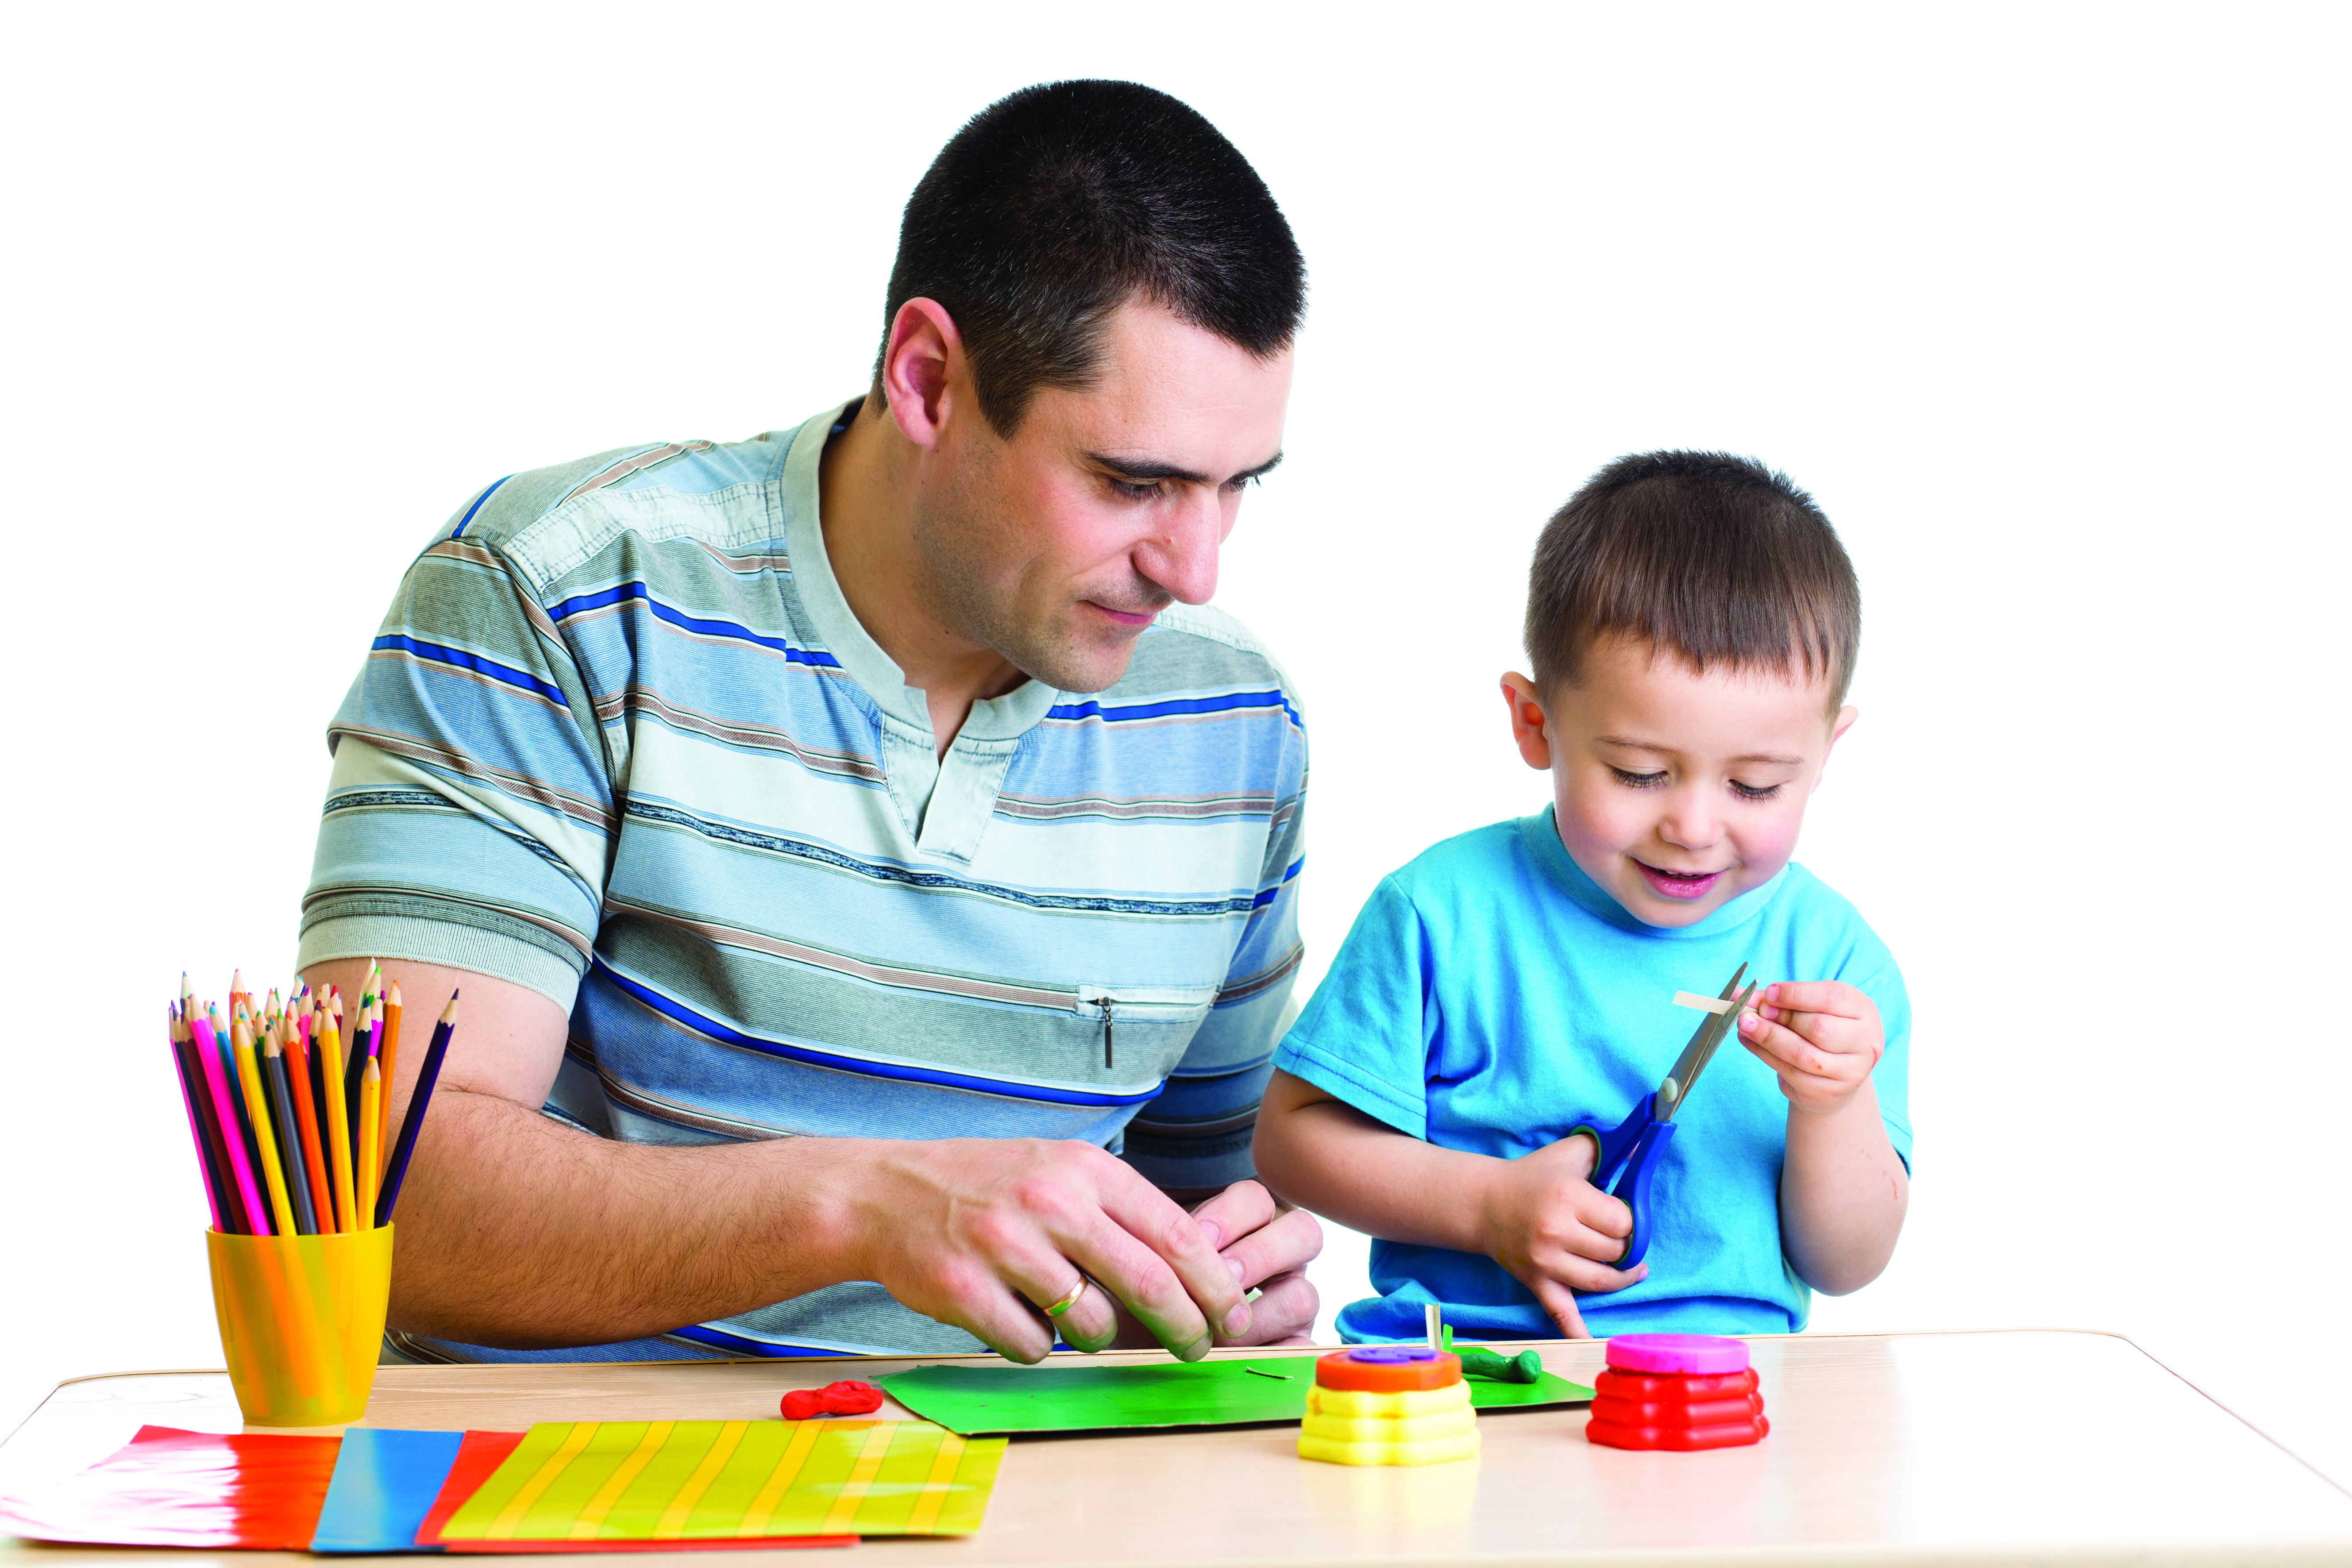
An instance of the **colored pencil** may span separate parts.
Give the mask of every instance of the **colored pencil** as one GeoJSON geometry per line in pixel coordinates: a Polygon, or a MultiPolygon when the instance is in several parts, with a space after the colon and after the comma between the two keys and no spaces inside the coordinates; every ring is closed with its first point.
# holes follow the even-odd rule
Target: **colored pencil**
{"type": "Polygon", "coordinates": [[[220,1225],[215,1227],[226,1234],[243,1234],[250,1229],[232,1173],[226,1147],[204,1074],[198,1046],[184,1018],[174,1019],[177,1056],[187,1080],[207,1167],[217,1187],[220,1225]]]}
{"type": "Polygon", "coordinates": [[[334,1214],[331,1183],[314,1106],[315,1076],[301,1032],[290,1016],[282,1020],[278,1032],[287,1061],[306,1186],[310,1188],[313,1213],[324,1222],[331,1220],[334,1214]]]}
{"type": "Polygon", "coordinates": [[[176,1020],[171,1020],[170,1045],[192,1136],[205,1185],[207,1204],[215,1231],[226,1230],[219,1184],[196,1108],[196,1093],[189,1077],[191,1063],[185,1047],[187,1043],[180,1038],[176,1020]]]}
{"type": "Polygon", "coordinates": [[[192,1015],[189,1021],[197,1047],[198,1064],[205,1075],[219,1130],[227,1151],[247,1235],[273,1235],[247,1150],[239,1133],[235,1100],[220,1062],[211,1020],[204,1015],[192,1015]]]}
{"type": "Polygon", "coordinates": [[[369,998],[363,994],[359,1007],[348,1016],[349,1028],[345,1035],[347,1055],[342,1085],[344,1111],[353,1147],[357,1147],[360,1088],[364,1063],[371,1056],[369,998]]]}
{"type": "Polygon", "coordinates": [[[457,1011],[458,993],[455,991],[439,1018],[420,1069],[376,1205],[373,1222],[379,1226],[389,1223],[408,1168],[424,1116],[441,1070],[457,1011]]]}
{"type": "Polygon", "coordinates": [[[323,1028],[321,1056],[324,1082],[329,1085],[328,1146],[338,1232],[358,1230],[350,1130],[340,1089],[344,1078],[344,1061],[341,1039],[331,1014],[321,1014],[320,1022],[323,1028]]]}
{"type": "Polygon", "coordinates": [[[240,1018],[233,1026],[232,1047],[237,1068],[237,1079],[258,1147],[260,1167],[269,1198],[269,1211],[278,1235],[295,1233],[293,1213],[270,1125],[266,1097],[247,1025],[240,1018]]]}
{"type": "Polygon", "coordinates": [[[373,1216],[378,1195],[381,1169],[380,1132],[383,1083],[380,1067],[376,1059],[369,1058],[363,1070],[361,1101],[361,1151],[357,1172],[360,1202],[358,1213],[373,1216]]]}
{"type": "Polygon", "coordinates": [[[233,1048],[232,1031],[222,1020],[216,1005],[206,1003],[205,1015],[230,1093],[226,1099],[231,1119],[224,1127],[224,1134],[241,1142],[259,1193],[261,1169],[258,1144],[255,1137],[249,1110],[244,1100],[233,1048]]]}
{"type": "Polygon", "coordinates": [[[262,1060],[265,1090],[271,1105],[273,1129],[298,1234],[317,1235],[320,1228],[310,1191],[292,1102],[293,1093],[281,1046],[273,1031],[265,1033],[262,1060]]]}
{"type": "Polygon", "coordinates": [[[387,986],[387,995],[384,1001],[384,1032],[379,1055],[383,1080],[383,1121],[379,1131],[379,1147],[388,1157],[392,1141],[389,1120],[396,1068],[402,1009],[401,992],[396,983],[387,986]]]}

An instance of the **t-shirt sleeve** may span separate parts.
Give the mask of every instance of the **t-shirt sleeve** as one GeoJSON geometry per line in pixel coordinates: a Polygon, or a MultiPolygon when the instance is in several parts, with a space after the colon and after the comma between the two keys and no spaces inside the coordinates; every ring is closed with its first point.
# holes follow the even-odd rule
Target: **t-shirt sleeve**
{"type": "Polygon", "coordinates": [[[1257,1112],[1272,1068],[1273,1048],[1292,1009],[1293,984],[1303,956],[1297,914],[1304,860],[1307,757],[1303,723],[1286,734],[1283,795],[1272,816],[1252,910],[1215,1000],[1160,1095],[1139,1110],[1126,1129],[1122,1156],[1155,1184],[1175,1191],[1216,1189],[1255,1175],[1250,1152],[1257,1112]]]}
{"type": "Polygon", "coordinates": [[[1389,1125],[1422,1139],[1427,1137],[1427,983],[1431,968],[1422,920],[1392,877],[1376,887],[1306,1009],[1275,1052],[1274,1065],[1389,1125]]]}
{"type": "Polygon", "coordinates": [[[569,1010],[596,934],[615,802],[593,698],[557,626],[505,555],[469,538],[441,538],[413,563],[328,734],[333,764],[302,916],[299,964],[353,956],[393,957],[444,964],[526,984],[569,1010]]]}
{"type": "Polygon", "coordinates": [[[1859,955],[1862,973],[1841,976],[1870,997],[1880,1012],[1885,1052],[1873,1071],[1872,1079],[1888,1140],[1909,1173],[1911,1168],[1913,1141],[1908,1107],[1908,1079],[1910,1060],[1911,1011],[1905,982],[1894,959],[1882,949],[1874,955],[1877,962],[1859,955]]]}

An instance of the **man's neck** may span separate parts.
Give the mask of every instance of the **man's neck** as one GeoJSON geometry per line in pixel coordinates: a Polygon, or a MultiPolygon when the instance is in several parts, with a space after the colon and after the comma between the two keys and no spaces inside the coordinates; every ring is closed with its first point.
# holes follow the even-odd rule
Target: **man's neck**
{"type": "Polygon", "coordinates": [[[845,600],[866,631],[901,670],[908,685],[924,691],[938,752],[943,757],[976,701],[1004,695],[1027,678],[992,647],[963,638],[949,623],[942,607],[925,589],[914,534],[914,451],[889,422],[861,408],[852,413],[847,427],[829,443],[820,465],[820,526],[829,561],[845,600]]]}

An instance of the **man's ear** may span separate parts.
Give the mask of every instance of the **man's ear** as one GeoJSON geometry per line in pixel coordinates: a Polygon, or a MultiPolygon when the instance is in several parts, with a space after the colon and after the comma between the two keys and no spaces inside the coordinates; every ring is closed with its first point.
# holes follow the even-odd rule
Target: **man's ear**
{"type": "Polygon", "coordinates": [[[942,438],[957,398],[970,384],[959,331],[943,307],[928,298],[915,298],[902,305],[894,318],[882,361],[881,378],[888,415],[909,441],[927,450],[936,448],[942,438]]]}
{"type": "Polygon", "coordinates": [[[1549,770],[1552,765],[1547,720],[1540,697],[1531,679],[1521,674],[1513,671],[1501,676],[1500,686],[1509,710],[1513,739],[1527,765],[1538,770],[1549,770]]]}
{"type": "Polygon", "coordinates": [[[1828,758],[1838,742],[1859,718],[1859,708],[1850,704],[1843,707],[1833,718],[1828,747],[1825,748],[1822,768],[1817,770],[1811,789],[1817,791],[1825,773],[1828,758]]]}

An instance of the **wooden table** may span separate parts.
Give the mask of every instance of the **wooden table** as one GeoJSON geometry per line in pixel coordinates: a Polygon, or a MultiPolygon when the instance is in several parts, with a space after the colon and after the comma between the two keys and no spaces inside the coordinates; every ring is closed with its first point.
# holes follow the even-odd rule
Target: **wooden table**
{"type": "MultiPolygon", "coordinates": [[[[2352,1563],[2352,1498],[2120,1337],[2078,1332],[2003,1332],[1765,1338],[1753,1342],[1772,1435],[1755,1447],[1696,1454],[1622,1453],[1584,1443],[1582,1408],[1484,1415],[1480,1460],[1416,1468],[1351,1468],[1299,1461],[1292,1426],[1132,1436],[1014,1440],[981,1533],[967,1540],[868,1541],[848,1555],[793,1558],[793,1568],[957,1568],[1040,1563],[1060,1568],[1394,1563],[2352,1563]]],[[[910,1362],[817,1362],[383,1369],[364,1424],[412,1428],[520,1428],[538,1420],[771,1417],[783,1389],[898,1370],[910,1362]]],[[[148,1372],[63,1384],[0,1448],[0,1494],[66,1473],[113,1450],[143,1422],[226,1432],[242,1429],[225,1373],[148,1372]]],[[[259,1568],[296,1555],[118,1550],[106,1562],[187,1564],[207,1556],[259,1568]]],[[[1589,1384],[1601,1360],[1590,1342],[1538,1344],[1551,1370],[1589,1384]]],[[[0,1568],[78,1552],[0,1539],[0,1568]]],[[[636,1556],[719,1568],[741,1553],[636,1556]]]]}

